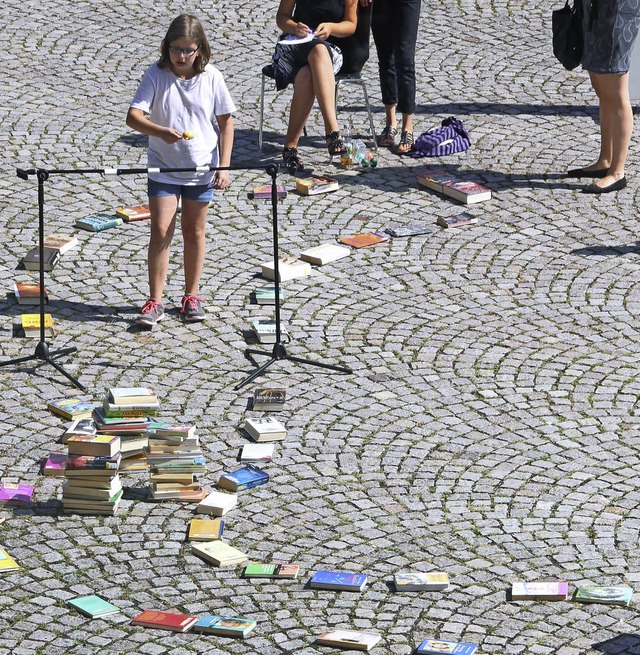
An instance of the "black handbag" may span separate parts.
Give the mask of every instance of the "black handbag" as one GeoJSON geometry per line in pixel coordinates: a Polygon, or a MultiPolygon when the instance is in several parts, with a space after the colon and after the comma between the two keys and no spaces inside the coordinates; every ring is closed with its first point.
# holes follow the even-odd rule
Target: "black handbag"
{"type": "Polygon", "coordinates": [[[573,70],[580,64],[583,52],[583,9],[582,0],[574,0],[573,6],[569,5],[569,0],[565,0],[565,6],[552,12],[553,54],[567,70],[573,70]]]}

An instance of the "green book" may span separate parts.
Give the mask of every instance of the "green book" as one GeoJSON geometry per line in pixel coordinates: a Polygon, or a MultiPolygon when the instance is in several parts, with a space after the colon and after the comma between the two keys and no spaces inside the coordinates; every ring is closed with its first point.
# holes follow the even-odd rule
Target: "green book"
{"type": "Polygon", "coordinates": [[[100,617],[115,614],[120,612],[119,608],[98,596],[94,595],[87,595],[89,596],[77,597],[66,602],[82,614],[91,618],[100,617]]]}
{"type": "Polygon", "coordinates": [[[625,585],[615,586],[606,586],[585,584],[578,587],[575,594],[575,600],[580,602],[591,603],[598,603],[614,605],[621,605],[625,606],[630,604],[633,594],[633,589],[625,585]]]}

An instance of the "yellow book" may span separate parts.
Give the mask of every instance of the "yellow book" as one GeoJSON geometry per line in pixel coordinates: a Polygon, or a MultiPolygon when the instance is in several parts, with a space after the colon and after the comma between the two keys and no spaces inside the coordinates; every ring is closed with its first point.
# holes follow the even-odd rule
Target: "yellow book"
{"type": "Polygon", "coordinates": [[[224,528],[224,521],[220,519],[214,519],[216,520],[195,518],[191,520],[188,536],[189,540],[204,541],[213,541],[221,538],[224,528]]]}
{"type": "Polygon", "coordinates": [[[0,548],[0,573],[9,572],[20,569],[20,567],[14,559],[8,554],[6,550],[0,548]]]}
{"type": "MultiPolygon", "coordinates": [[[[40,336],[40,314],[32,314],[29,313],[21,315],[21,325],[24,331],[25,337],[36,337],[40,336]]],[[[50,313],[45,313],[44,318],[45,336],[54,337],[54,327],[53,318],[50,313]]]]}

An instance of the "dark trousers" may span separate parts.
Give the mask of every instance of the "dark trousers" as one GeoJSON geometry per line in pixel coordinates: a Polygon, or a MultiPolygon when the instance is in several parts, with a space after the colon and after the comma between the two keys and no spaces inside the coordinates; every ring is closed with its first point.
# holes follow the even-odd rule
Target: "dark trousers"
{"type": "Polygon", "coordinates": [[[421,5],[421,0],[375,0],[372,4],[373,8],[372,21],[372,31],[378,55],[380,83],[383,103],[387,105],[396,105],[396,110],[404,114],[414,114],[416,105],[415,99],[416,93],[415,52],[421,5]]]}

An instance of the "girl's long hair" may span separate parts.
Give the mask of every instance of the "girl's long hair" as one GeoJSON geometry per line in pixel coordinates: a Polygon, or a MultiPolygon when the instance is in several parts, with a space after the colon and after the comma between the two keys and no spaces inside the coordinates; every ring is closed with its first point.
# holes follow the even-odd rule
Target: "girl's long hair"
{"type": "Polygon", "coordinates": [[[195,57],[193,66],[197,73],[201,73],[210,60],[211,52],[210,46],[201,23],[195,16],[185,14],[181,14],[172,21],[162,42],[160,48],[161,55],[157,65],[163,69],[170,68],[171,64],[169,48],[172,42],[183,39],[190,40],[198,45],[198,51],[195,57]]]}

